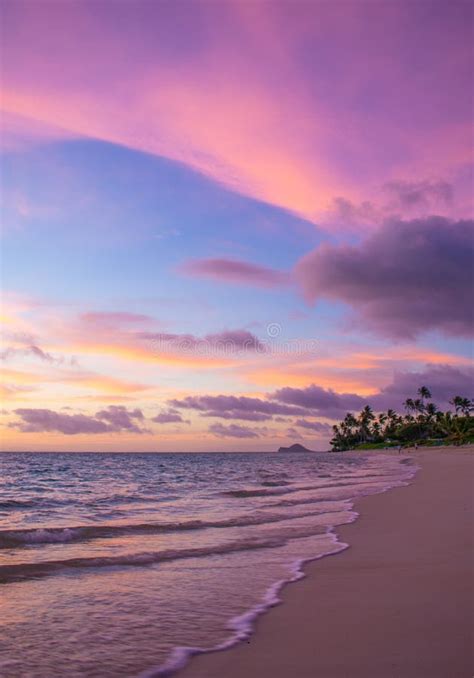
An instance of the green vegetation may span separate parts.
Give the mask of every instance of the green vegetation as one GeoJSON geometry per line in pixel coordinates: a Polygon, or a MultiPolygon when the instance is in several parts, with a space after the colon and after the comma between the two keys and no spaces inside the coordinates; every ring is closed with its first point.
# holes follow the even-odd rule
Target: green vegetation
{"type": "Polygon", "coordinates": [[[400,415],[392,409],[376,415],[370,406],[366,405],[358,416],[348,412],[343,421],[333,427],[334,436],[331,442],[333,451],[341,451],[353,449],[378,449],[397,446],[424,445],[432,446],[445,444],[460,445],[474,441],[474,401],[462,396],[455,396],[449,402],[454,406],[454,413],[450,411],[442,412],[432,401],[431,393],[425,385],[418,389],[417,399],[407,398],[404,404],[406,415],[400,415]]]}

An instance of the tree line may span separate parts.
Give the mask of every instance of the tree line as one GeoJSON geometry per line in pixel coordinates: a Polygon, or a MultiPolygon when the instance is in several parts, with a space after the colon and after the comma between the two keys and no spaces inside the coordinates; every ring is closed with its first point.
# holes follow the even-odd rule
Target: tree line
{"type": "Polygon", "coordinates": [[[347,413],[343,420],[333,427],[333,436],[331,443],[333,451],[341,451],[359,448],[366,449],[400,445],[407,446],[418,444],[423,445],[448,444],[459,445],[474,441],[474,401],[466,397],[456,395],[449,402],[455,410],[441,411],[433,401],[430,390],[424,385],[417,390],[417,398],[407,398],[404,403],[405,415],[401,415],[392,409],[376,414],[367,404],[358,415],[347,413]]]}

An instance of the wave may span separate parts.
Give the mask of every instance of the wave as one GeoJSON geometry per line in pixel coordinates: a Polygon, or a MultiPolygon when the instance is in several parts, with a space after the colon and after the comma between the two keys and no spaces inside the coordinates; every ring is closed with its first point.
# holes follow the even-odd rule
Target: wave
{"type": "Polygon", "coordinates": [[[0,502],[0,510],[11,509],[48,508],[64,506],[73,502],[70,500],[53,499],[49,497],[34,497],[36,498],[18,500],[16,499],[5,499],[0,502]]]}
{"type": "MultiPolygon", "coordinates": [[[[73,504],[77,506],[83,506],[87,508],[98,508],[118,505],[159,503],[173,501],[180,498],[178,496],[169,494],[161,496],[114,494],[114,495],[78,501],[75,497],[60,499],[55,499],[48,496],[39,496],[26,499],[4,499],[0,501],[0,511],[4,510],[53,508],[64,507],[73,504]]],[[[48,488],[38,488],[29,484],[28,489],[29,492],[40,490],[45,493],[48,488]]]]}
{"type": "Polygon", "coordinates": [[[225,496],[237,498],[247,498],[265,496],[269,496],[283,494],[291,492],[296,490],[290,489],[277,489],[273,490],[261,489],[236,489],[222,492],[221,494],[225,496]]]}
{"type": "Polygon", "coordinates": [[[283,514],[257,513],[252,515],[240,516],[223,520],[209,521],[196,520],[173,523],[152,523],[117,525],[80,526],[9,530],[0,530],[0,548],[9,548],[45,544],[64,543],[137,534],[156,534],[160,533],[199,530],[213,528],[219,529],[237,527],[247,527],[255,525],[261,525],[319,515],[327,511],[310,511],[294,514],[283,514]]]}
{"type": "MultiPolygon", "coordinates": [[[[277,581],[268,588],[260,602],[248,611],[230,620],[228,626],[231,635],[228,639],[216,646],[204,648],[200,647],[175,647],[167,661],[163,665],[153,668],[141,673],[137,678],[166,678],[174,674],[185,666],[193,656],[224,651],[249,638],[253,632],[256,619],[261,615],[282,602],[280,594],[284,587],[305,577],[304,565],[310,562],[339,553],[347,549],[349,545],[339,541],[336,535],[329,529],[326,534],[331,538],[331,548],[321,554],[311,557],[294,561],[291,565],[288,578],[277,581]]],[[[355,519],[358,514],[353,514],[355,519]]]]}
{"type": "MultiPolygon", "coordinates": [[[[72,559],[46,561],[34,563],[22,563],[0,566],[0,584],[5,584],[67,573],[69,570],[112,567],[141,567],[180,559],[195,558],[227,554],[258,549],[277,548],[285,545],[288,538],[275,536],[270,538],[245,540],[206,547],[176,550],[169,550],[112,556],[70,558],[72,559]]],[[[319,527],[311,530],[302,530],[296,533],[297,537],[326,533],[328,529],[319,527]]]]}
{"type": "Polygon", "coordinates": [[[328,482],[317,485],[312,485],[285,487],[272,489],[253,488],[245,489],[247,488],[229,490],[222,492],[221,495],[236,498],[247,498],[258,497],[275,496],[307,491],[315,490],[319,491],[332,488],[345,487],[352,487],[356,488],[362,485],[372,485],[387,481],[387,474],[370,474],[366,476],[360,476],[351,480],[338,479],[334,482],[328,482]],[[380,480],[373,480],[376,476],[380,480]]]}
{"type": "Polygon", "coordinates": [[[12,500],[6,500],[0,501],[0,509],[23,508],[30,508],[35,505],[34,501],[28,500],[16,500],[10,499],[12,500]]]}
{"type": "Polygon", "coordinates": [[[263,483],[260,484],[265,487],[270,487],[287,486],[292,484],[288,481],[282,480],[269,480],[261,482],[263,483]]]}
{"type": "MultiPolygon", "coordinates": [[[[233,632],[231,636],[221,644],[211,647],[175,647],[169,658],[164,664],[141,673],[138,678],[166,678],[174,674],[186,665],[193,656],[218,652],[228,649],[248,638],[253,633],[255,620],[262,614],[266,613],[269,609],[281,603],[280,591],[288,584],[297,581],[305,577],[304,564],[339,553],[349,548],[349,544],[340,542],[333,528],[329,528],[326,534],[331,537],[334,547],[323,553],[316,556],[298,560],[293,563],[289,578],[274,583],[266,592],[261,602],[244,614],[232,619],[229,624],[229,630],[233,632]]],[[[401,485],[408,485],[419,467],[413,467],[411,460],[400,462],[412,466],[411,473],[397,479],[393,484],[388,483],[378,491],[385,492],[394,487],[401,485]]],[[[273,505],[294,505],[298,503],[310,503],[322,501],[309,499],[301,502],[288,500],[273,505]]],[[[359,516],[358,512],[352,510],[352,520],[355,521],[359,516]]],[[[367,474],[373,476],[380,474],[367,474]]]]}

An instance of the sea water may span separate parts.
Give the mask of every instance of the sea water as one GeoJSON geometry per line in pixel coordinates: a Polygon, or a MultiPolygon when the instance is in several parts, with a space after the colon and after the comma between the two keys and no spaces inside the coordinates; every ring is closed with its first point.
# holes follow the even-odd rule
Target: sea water
{"type": "Polygon", "coordinates": [[[193,653],[226,648],[250,634],[255,617],[276,603],[281,586],[302,576],[303,562],[341,551],[347,546],[337,540],[337,527],[355,520],[354,499],[409,482],[416,468],[398,456],[369,454],[267,453],[158,454],[8,453],[0,454],[0,675],[5,678],[165,676],[180,668],[193,653]]]}

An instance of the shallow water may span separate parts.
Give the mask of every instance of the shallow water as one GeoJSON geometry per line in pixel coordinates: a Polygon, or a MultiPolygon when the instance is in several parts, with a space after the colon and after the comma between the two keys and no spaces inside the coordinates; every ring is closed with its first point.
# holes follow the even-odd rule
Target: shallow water
{"type": "Polygon", "coordinates": [[[181,664],[190,652],[224,646],[250,633],[254,616],[277,601],[277,592],[282,583],[299,577],[301,562],[341,550],[332,528],[354,520],[353,499],[407,482],[415,471],[395,457],[378,455],[322,454],[57,454],[7,453],[0,455],[0,571],[1,598],[0,631],[0,675],[6,678],[71,676],[106,677],[164,675],[181,664]]]}

